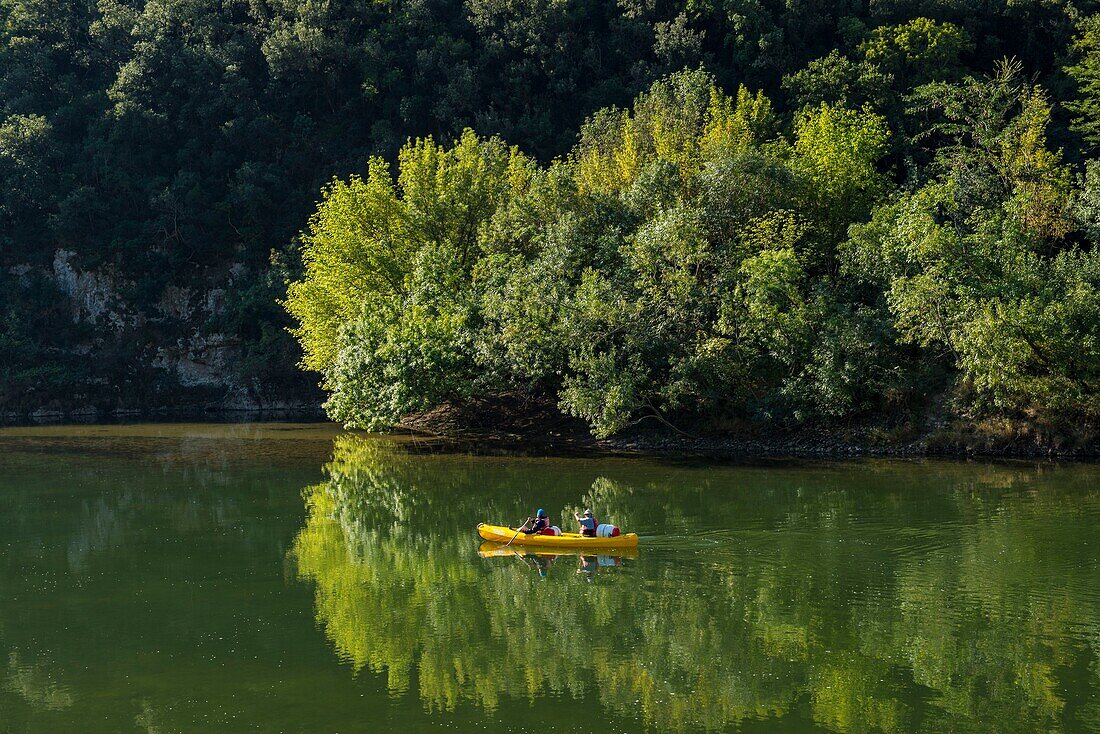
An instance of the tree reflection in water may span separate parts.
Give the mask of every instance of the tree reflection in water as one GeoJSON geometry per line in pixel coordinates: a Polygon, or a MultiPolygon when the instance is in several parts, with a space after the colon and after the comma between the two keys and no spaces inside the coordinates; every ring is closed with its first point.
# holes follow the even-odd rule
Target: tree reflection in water
{"type": "Polygon", "coordinates": [[[309,515],[292,549],[299,575],[316,585],[316,616],[337,651],[354,669],[384,672],[393,693],[414,687],[428,710],[449,711],[466,702],[494,711],[505,696],[535,701],[546,695],[596,696],[608,710],[666,732],[729,728],[751,719],[809,719],[832,732],[1095,731],[1100,726],[1095,691],[1100,689],[1100,546],[1081,517],[1100,518],[1100,494],[1069,482],[1036,493],[1044,468],[873,464],[854,466],[850,483],[832,474],[741,470],[739,487],[724,486],[721,471],[701,482],[699,470],[667,470],[644,482],[618,464],[592,480],[583,499],[632,529],[651,529],[637,556],[616,567],[596,566],[596,559],[562,562],[478,550],[474,524],[513,513],[516,482],[541,482],[550,494],[558,478],[544,468],[488,459],[426,457],[405,454],[375,439],[340,437],[325,482],[303,491],[309,515]],[[584,562],[598,569],[591,584],[584,583],[584,562]]]}

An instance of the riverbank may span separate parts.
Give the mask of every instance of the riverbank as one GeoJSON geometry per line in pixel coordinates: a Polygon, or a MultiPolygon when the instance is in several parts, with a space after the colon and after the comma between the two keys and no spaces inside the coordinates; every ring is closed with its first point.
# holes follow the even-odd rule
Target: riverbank
{"type": "Polygon", "coordinates": [[[794,430],[766,429],[746,423],[717,427],[710,425],[676,426],[655,419],[645,420],[614,436],[602,439],[593,436],[583,421],[564,415],[551,403],[528,399],[507,398],[450,405],[406,418],[396,430],[416,436],[427,450],[450,449],[492,453],[611,455],[639,455],[726,460],[756,457],[807,457],[836,458],[866,456],[967,458],[971,457],[1100,459],[1100,430],[1090,425],[1054,424],[1003,418],[978,421],[942,415],[928,416],[919,421],[890,425],[874,421],[794,430]]]}
{"type": "MultiPolygon", "coordinates": [[[[1100,459],[1100,433],[1095,426],[1045,423],[1005,419],[978,421],[935,416],[904,424],[888,425],[875,421],[794,430],[766,429],[748,423],[716,425],[674,425],[646,419],[614,436],[600,439],[593,436],[584,421],[562,414],[552,402],[508,397],[445,406],[408,417],[389,433],[412,451],[442,451],[557,456],[644,456],[730,460],[760,457],[827,458],[863,457],[1030,458],[1100,459]]],[[[0,413],[0,427],[37,426],[202,423],[215,424],[328,423],[320,404],[300,404],[275,408],[217,409],[189,407],[102,411],[48,411],[0,413]]]]}
{"type": "Polygon", "coordinates": [[[304,403],[287,403],[271,407],[204,407],[194,406],[174,407],[99,409],[93,406],[74,409],[66,409],[55,407],[40,408],[33,411],[0,411],[0,427],[82,425],[106,425],[144,423],[208,423],[212,424],[261,423],[282,421],[297,422],[322,422],[327,420],[321,405],[304,403]]]}

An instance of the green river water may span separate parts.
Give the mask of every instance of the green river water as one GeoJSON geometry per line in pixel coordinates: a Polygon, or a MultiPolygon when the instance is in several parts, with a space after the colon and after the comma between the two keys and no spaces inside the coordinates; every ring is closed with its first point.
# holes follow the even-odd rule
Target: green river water
{"type": "Polygon", "coordinates": [[[346,434],[326,425],[177,425],[0,430],[0,732],[634,732],[1100,732],[1100,465],[915,461],[767,462],[727,465],[630,459],[557,459],[444,454],[393,439],[346,434]],[[562,526],[573,508],[591,506],[598,516],[642,535],[636,558],[488,554],[473,530],[480,520],[514,523],[542,505],[562,526]]]}

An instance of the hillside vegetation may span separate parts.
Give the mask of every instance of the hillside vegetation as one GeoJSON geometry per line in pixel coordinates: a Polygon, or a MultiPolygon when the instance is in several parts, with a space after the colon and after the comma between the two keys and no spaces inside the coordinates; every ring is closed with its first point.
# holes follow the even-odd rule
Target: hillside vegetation
{"type": "MultiPolygon", "coordinates": [[[[1008,416],[1033,421],[1090,423],[1100,409],[1100,251],[1094,247],[1098,167],[1088,161],[1080,177],[1048,141],[1052,105],[1044,88],[1024,78],[1018,61],[1001,61],[987,77],[928,82],[911,89],[888,115],[871,101],[817,93],[787,118],[776,113],[768,97],[743,86],[727,95],[705,71],[682,71],[656,83],[625,110],[605,108],[588,119],[570,153],[543,166],[503,140],[467,131],[451,145],[420,138],[401,149],[395,174],[382,158],[372,159],[368,175],[330,183],[304,237],[305,277],[291,286],[286,306],[297,319],[307,367],[324,374],[330,416],[350,425],[378,428],[449,401],[513,392],[554,395],[563,411],[584,419],[599,437],[650,418],[669,424],[720,425],[730,419],[783,428],[884,416],[897,423],[911,422],[944,394],[957,416],[1008,416]]],[[[922,49],[953,33],[953,52],[936,61],[941,70],[956,70],[966,37],[955,27],[918,20],[889,32],[892,42],[919,35],[922,49]]],[[[798,83],[817,90],[811,67],[798,83]]],[[[931,70],[911,69],[906,76],[935,77],[931,70]]],[[[864,74],[891,75],[875,66],[864,74]]]]}
{"type": "Polygon", "coordinates": [[[109,388],[119,395],[169,392],[185,378],[171,354],[220,348],[217,366],[260,393],[305,394],[295,363],[321,373],[330,415],[350,425],[379,427],[445,403],[508,393],[550,398],[603,437],[646,419],[677,426],[822,427],[870,418],[900,427],[928,414],[1075,427],[1094,425],[1100,408],[1100,171],[1091,156],[1100,140],[1100,21],[1095,3],[878,2],[874,3],[503,1],[248,2],[195,0],[0,2],[0,406],[66,401],[109,388]]]}

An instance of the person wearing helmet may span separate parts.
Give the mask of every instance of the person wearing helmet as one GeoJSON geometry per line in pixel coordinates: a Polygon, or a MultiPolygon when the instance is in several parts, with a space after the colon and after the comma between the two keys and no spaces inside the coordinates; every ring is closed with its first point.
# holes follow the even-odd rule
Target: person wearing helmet
{"type": "Polygon", "coordinates": [[[550,526],[546,512],[543,508],[539,508],[534,518],[529,517],[527,520],[518,530],[527,534],[538,534],[550,526]]]}
{"type": "Polygon", "coordinates": [[[598,524],[591,510],[585,509],[583,515],[578,515],[574,513],[576,519],[580,525],[580,532],[582,536],[589,537],[596,537],[598,524]]]}

